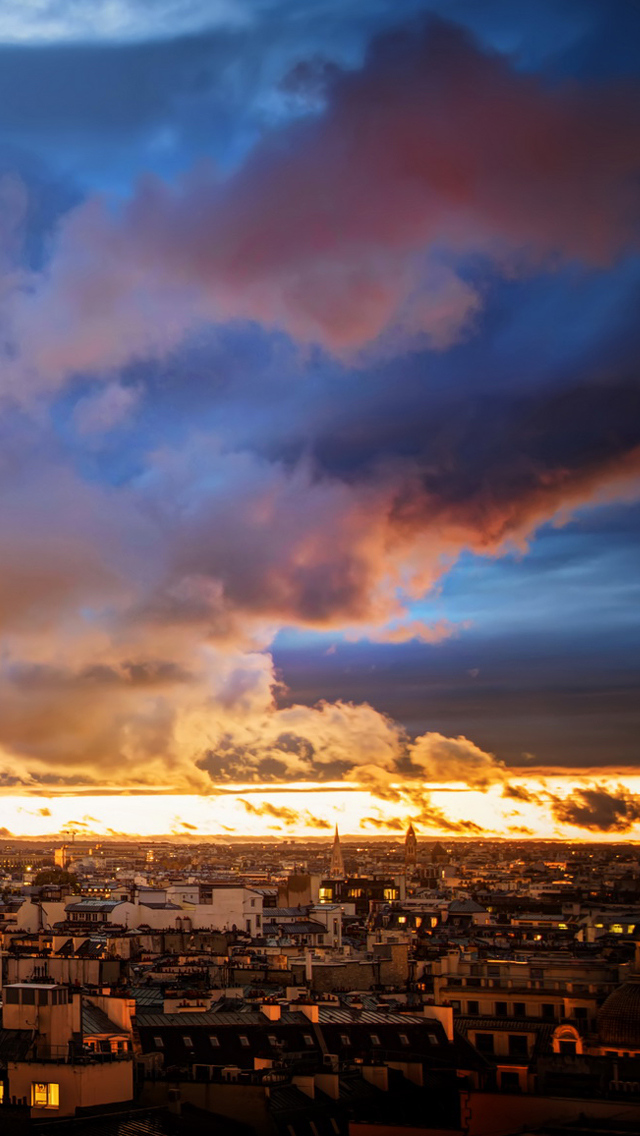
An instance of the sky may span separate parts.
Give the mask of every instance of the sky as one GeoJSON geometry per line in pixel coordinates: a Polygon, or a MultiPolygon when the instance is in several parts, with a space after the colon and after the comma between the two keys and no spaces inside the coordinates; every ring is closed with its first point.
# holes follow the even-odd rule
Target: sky
{"type": "Polygon", "coordinates": [[[400,835],[410,820],[422,836],[640,840],[639,573],[640,7],[623,0],[306,0],[0,0],[0,835],[49,835],[73,821],[80,833],[323,835],[332,831],[400,835]]]}

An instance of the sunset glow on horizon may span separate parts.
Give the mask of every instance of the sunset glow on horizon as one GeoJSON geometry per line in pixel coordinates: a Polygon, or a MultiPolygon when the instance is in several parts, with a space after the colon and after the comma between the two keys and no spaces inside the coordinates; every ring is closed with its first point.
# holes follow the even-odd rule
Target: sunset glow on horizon
{"type": "Polygon", "coordinates": [[[153,23],[143,0],[11,6],[0,37],[0,838],[52,837],[74,822],[79,835],[264,836],[401,835],[411,820],[421,837],[599,840],[640,840],[640,603],[639,166],[640,18],[598,0],[538,4],[534,30],[527,6],[408,0],[376,4],[160,4],[153,23]]]}
{"type": "MultiPolygon", "coordinates": [[[[142,794],[41,796],[8,796],[0,800],[0,839],[31,837],[70,841],[72,831],[78,840],[100,837],[122,838],[129,836],[182,839],[216,838],[220,841],[239,835],[248,839],[324,837],[331,840],[336,824],[344,836],[368,838],[375,836],[402,839],[409,822],[416,824],[414,811],[400,806],[390,814],[376,796],[355,786],[347,792],[341,785],[326,786],[320,794],[315,786],[303,784],[256,790],[255,786],[228,787],[223,794],[200,796],[175,793],[142,794]]],[[[562,823],[549,806],[549,794],[561,802],[573,799],[590,784],[583,779],[557,778],[514,782],[515,787],[541,799],[539,804],[505,799],[498,788],[482,794],[454,784],[429,790],[429,799],[437,813],[432,823],[415,826],[422,838],[488,838],[631,842],[640,840],[640,823],[599,831],[575,823],[562,823]]],[[[598,786],[600,790],[619,796],[622,787],[631,796],[640,792],[640,776],[598,786]]]]}

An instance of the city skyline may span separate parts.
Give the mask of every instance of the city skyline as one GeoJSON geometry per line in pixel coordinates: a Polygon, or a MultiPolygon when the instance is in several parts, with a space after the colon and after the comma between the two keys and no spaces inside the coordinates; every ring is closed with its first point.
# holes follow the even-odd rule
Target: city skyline
{"type": "Polygon", "coordinates": [[[0,3],[0,620],[0,838],[55,835],[73,821],[81,834],[316,836],[347,833],[457,837],[633,841],[640,839],[639,669],[640,391],[638,380],[640,13],[622,0],[469,1],[465,0],[313,0],[301,10],[290,0],[164,3],[42,0],[36,7],[0,3]]]}

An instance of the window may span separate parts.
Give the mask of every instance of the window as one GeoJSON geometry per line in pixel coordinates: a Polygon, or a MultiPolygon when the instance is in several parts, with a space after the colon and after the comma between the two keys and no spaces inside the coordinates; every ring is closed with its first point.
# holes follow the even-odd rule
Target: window
{"type": "Polygon", "coordinates": [[[514,1002],[513,1009],[515,1017],[526,1017],[526,1008],[525,1003],[521,1002],[514,1002]]]}
{"type": "Polygon", "coordinates": [[[440,1045],[440,1040],[436,1034],[428,1031],[427,1036],[428,1040],[431,1045],[440,1045]]]}
{"type": "Polygon", "coordinates": [[[249,1040],[247,1036],[245,1035],[239,1035],[239,1039],[240,1043],[243,1047],[248,1047],[249,1045],[249,1040]]]}
{"type": "Polygon", "coordinates": [[[187,1035],[183,1035],[183,1039],[184,1045],[188,1048],[193,1048],[193,1044],[191,1036],[187,1035]]]}
{"type": "Polygon", "coordinates": [[[351,1045],[351,1040],[349,1035],[344,1034],[340,1034],[340,1039],[342,1046],[347,1047],[351,1045]]]}
{"type": "Polygon", "coordinates": [[[372,1045],[375,1046],[379,1046],[380,1044],[380,1039],[378,1035],[374,1033],[370,1034],[370,1040],[372,1045]]]}
{"type": "Polygon", "coordinates": [[[542,1018],[549,1020],[553,1020],[555,1017],[555,1008],[553,1004],[542,1004],[542,1018]]]}
{"type": "Polygon", "coordinates": [[[6,987],[4,991],[4,999],[7,1004],[17,1004],[19,1001],[19,990],[15,988],[11,987],[6,987]]]}
{"type": "Polygon", "coordinates": [[[31,1005],[35,1005],[35,988],[23,988],[22,995],[22,1000],[23,1004],[31,1005]]]}
{"type": "Polygon", "coordinates": [[[528,1058],[528,1043],[526,1035],[509,1035],[508,1040],[508,1048],[509,1056],[528,1058]]]}
{"type": "Polygon", "coordinates": [[[312,1035],[307,1034],[303,1034],[303,1038],[305,1045],[312,1047],[314,1043],[312,1035]]]}
{"type": "Polygon", "coordinates": [[[32,1083],[31,1088],[31,1106],[37,1108],[59,1108],[59,1085],[56,1083],[32,1083]]]}
{"type": "Polygon", "coordinates": [[[162,1038],[162,1037],[157,1036],[155,1037],[154,1038],[154,1043],[156,1047],[156,1048],[161,1049],[159,1048],[164,1048],[164,1042],[162,1038]]]}
{"type": "Polygon", "coordinates": [[[268,1037],[269,1044],[273,1047],[278,1045],[278,1040],[276,1036],[272,1034],[269,1034],[268,1037]]]}
{"type": "Polygon", "coordinates": [[[401,1045],[406,1046],[410,1045],[409,1044],[409,1039],[407,1035],[403,1033],[398,1034],[401,1045]]]}
{"type": "Polygon", "coordinates": [[[559,1050],[562,1055],[567,1055],[576,1056],[576,1042],[571,1040],[561,1040],[559,1043],[559,1050]]]}
{"type": "Polygon", "coordinates": [[[500,967],[496,965],[489,965],[487,969],[487,973],[489,977],[500,977],[500,967]]]}
{"type": "Polygon", "coordinates": [[[497,1001],[495,1004],[495,1013],[497,1017],[504,1017],[508,1016],[508,1006],[507,1002],[503,1001],[497,1001]]]}
{"type": "Polygon", "coordinates": [[[212,1047],[219,1047],[220,1043],[218,1037],[214,1035],[209,1035],[209,1041],[212,1047]]]}
{"type": "Polygon", "coordinates": [[[475,1038],[475,1044],[478,1051],[484,1054],[494,1054],[494,1035],[489,1033],[476,1033],[475,1038]]]}
{"type": "Polygon", "coordinates": [[[576,1006],[573,1011],[573,1016],[577,1019],[586,1019],[588,1016],[588,1012],[587,1007],[576,1006]]]}
{"type": "Polygon", "coordinates": [[[530,974],[531,978],[540,979],[544,978],[544,972],[543,968],[535,967],[531,967],[530,974]]]}
{"type": "Polygon", "coordinates": [[[467,1013],[471,1015],[478,1015],[479,1011],[479,1001],[468,1001],[467,1006],[467,1013]]]}

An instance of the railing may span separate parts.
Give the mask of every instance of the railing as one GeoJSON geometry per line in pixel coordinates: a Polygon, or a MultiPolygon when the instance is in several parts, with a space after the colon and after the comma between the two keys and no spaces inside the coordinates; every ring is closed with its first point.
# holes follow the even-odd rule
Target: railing
{"type": "Polygon", "coordinates": [[[75,1050],[67,1046],[53,1046],[42,1044],[36,1044],[33,1054],[33,1060],[38,1062],[45,1063],[80,1065],[110,1063],[118,1061],[131,1061],[133,1057],[132,1051],[101,1052],[89,1049],[75,1050]]]}

